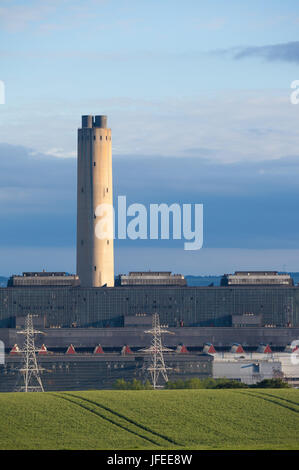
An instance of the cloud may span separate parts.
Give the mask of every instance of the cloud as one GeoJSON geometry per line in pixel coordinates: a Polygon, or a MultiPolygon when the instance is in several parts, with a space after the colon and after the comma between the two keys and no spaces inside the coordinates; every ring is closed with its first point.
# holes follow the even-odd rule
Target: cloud
{"type": "MultiPolygon", "coordinates": [[[[209,248],[214,247],[239,248],[298,248],[299,217],[296,216],[297,211],[299,167],[299,155],[266,162],[238,162],[227,164],[211,162],[206,159],[189,157],[177,158],[154,158],[140,155],[138,159],[127,156],[114,157],[114,172],[115,204],[117,200],[117,195],[126,195],[128,203],[136,202],[143,203],[148,207],[150,203],[204,203],[204,246],[209,248]]],[[[126,246],[159,246],[159,242],[145,240],[136,243],[125,241],[126,246]]],[[[174,245],[174,241],[164,243],[165,249],[174,245]]]]}
{"type": "MultiPolygon", "coordinates": [[[[254,161],[225,163],[201,157],[200,153],[205,153],[205,148],[198,148],[198,157],[188,156],[163,158],[159,156],[143,155],[116,155],[113,159],[114,202],[117,208],[117,196],[126,195],[128,205],[135,202],[142,203],[148,208],[150,203],[179,203],[204,204],[204,248],[237,248],[258,249],[280,248],[296,249],[298,245],[299,220],[297,213],[299,166],[299,154],[275,160],[258,162],[254,161]]],[[[24,147],[0,144],[0,246],[21,247],[74,247],[76,238],[76,160],[72,158],[59,158],[39,153],[32,154],[32,150],[24,147]]],[[[183,241],[146,240],[133,242],[129,240],[121,241],[116,240],[116,248],[127,247],[163,247],[167,249],[173,247],[182,248],[183,241]]]]}
{"type": "Polygon", "coordinates": [[[64,213],[69,211],[71,207],[74,210],[73,200],[75,192],[76,178],[76,160],[56,158],[37,152],[25,147],[5,144],[0,144],[0,214],[17,214],[45,213],[64,213]]]}
{"type": "Polygon", "coordinates": [[[53,0],[51,1],[47,0],[42,3],[22,5],[19,4],[15,1],[6,1],[2,2],[2,6],[0,8],[0,22],[3,28],[11,32],[18,32],[30,27],[34,24],[44,20],[46,18],[51,14],[56,11],[58,4],[57,0],[53,0]]]}
{"type": "Polygon", "coordinates": [[[212,161],[224,162],[273,160],[296,154],[299,147],[299,135],[297,127],[298,106],[290,104],[291,88],[281,91],[273,90],[247,91],[227,91],[211,93],[193,98],[184,97],[175,99],[133,99],[117,97],[110,99],[88,99],[84,101],[30,104],[21,107],[18,111],[18,121],[13,107],[3,107],[2,122],[0,129],[0,142],[23,145],[43,154],[61,157],[74,157],[76,153],[76,129],[80,124],[80,114],[101,112],[108,115],[108,124],[113,130],[113,155],[143,155],[165,157],[180,157],[191,156],[195,158],[204,157],[212,161]],[[40,113],[41,105],[47,111],[40,113]]]}
{"type": "Polygon", "coordinates": [[[241,59],[253,57],[256,57],[264,59],[269,62],[278,61],[288,62],[298,64],[299,62],[299,41],[270,45],[242,47],[238,48],[227,49],[219,52],[222,54],[233,54],[234,59],[238,60],[241,59]]]}
{"type": "MultiPolygon", "coordinates": [[[[38,0],[28,0],[22,5],[16,0],[2,0],[0,10],[0,23],[1,27],[10,33],[22,32],[29,30],[44,34],[51,33],[56,34],[62,31],[80,28],[87,25],[91,22],[95,24],[98,30],[111,28],[111,21],[109,16],[104,9],[109,4],[108,0],[86,0],[83,2],[80,0],[44,0],[41,2],[38,0]],[[97,17],[100,12],[101,18],[105,17],[105,21],[99,22],[97,17]]],[[[129,19],[127,20],[114,20],[114,26],[120,28],[129,29],[138,19],[129,19]]]]}
{"type": "Polygon", "coordinates": [[[45,155],[48,155],[60,158],[65,158],[76,157],[76,152],[74,151],[68,152],[61,148],[52,148],[45,152],[44,151],[45,155]]]}

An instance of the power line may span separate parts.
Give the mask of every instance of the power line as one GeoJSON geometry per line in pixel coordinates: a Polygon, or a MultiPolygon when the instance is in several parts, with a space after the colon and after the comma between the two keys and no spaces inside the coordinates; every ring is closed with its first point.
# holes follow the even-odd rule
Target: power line
{"type": "Polygon", "coordinates": [[[17,391],[24,392],[44,392],[44,390],[40,375],[41,367],[40,369],[37,363],[35,344],[34,337],[35,334],[45,334],[40,331],[34,330],[33,323],[33,315],[28,314],[25,319],[25,329],[16,333],[25,334],[25,339],[22,351],[23,357],[23,366],[19,370],[23,376],[24,381],[24,385],[20,387],[17,391]]]}
{"type": "Polygon", "coordinates": [[[163,352],[173,352],[172,349],[167,348],[163,347],[162,342],[162,334],[175,334],[172,332],[168,331],[165,327],[161,327],[158,313],[154,313],[152,317],[152,327],[150,330],[146,330],[145,333],[153,335],[152,336],[151,344],[150,348],[141,350],[142,351],[150,354],[150,363],[146,370],[150,372],[152,384],[154,389],[160,388],[163,386],[158,384],[160,375],[164,381],[164,382],[168,382],[167,370],[172,369],[165,366],[165,360],[164,362],[163,352]]]}

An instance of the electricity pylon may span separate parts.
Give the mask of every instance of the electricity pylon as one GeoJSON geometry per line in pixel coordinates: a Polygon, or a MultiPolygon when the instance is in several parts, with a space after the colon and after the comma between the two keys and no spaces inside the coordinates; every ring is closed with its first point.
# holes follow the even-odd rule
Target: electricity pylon
{"type": "Polygon", "coordinates": [[[160,375],[161,375],[165,382],[168,382],[167,370],[172,369],[165,366],[163,352],[173,352],[173,350],[168,348],[163,347],[161,334],[175,334],[160,326],[159,314],[154,313],[152,317],[152,328],[148,330],[144,332],[152,335],[151,345],[150,348],[140,350],[149,354],[150,354],[150,366],[146,369],[150,372],[152,384],[154,389],[160,388],[163,386],[158,384],[158,380],[160,375]]]}
{"type": "Polygon", "coordinates": [[[25,335],[25,339],[22,351],[23,355],[23,366],[19,370],[23,375],[24,381],[24,385],[20,387],[18,391],[25,392],[44,392],[44,390],[40,376],[40,372],[42,369],[38,367],[36,355],[34,336],[36,334],[45,334],[40,331],[34,330],[33,325],[33,315],[27,314],[25,321],[25,329],[22,331],[18,331],[17,333],[25,335]]]}

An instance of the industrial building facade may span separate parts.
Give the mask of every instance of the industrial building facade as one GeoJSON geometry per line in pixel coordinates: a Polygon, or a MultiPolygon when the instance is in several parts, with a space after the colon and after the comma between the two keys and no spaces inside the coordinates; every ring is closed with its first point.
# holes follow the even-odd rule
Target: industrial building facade
{"type": "Polygon", "coordinates": [[[30,313],[46,317],[45,327],[49,328],[74,326],[85,328],[123,327],[125,316],[159,313],[161,322],[171,327],[181,326],[190,327],[231,327],[234,323],[233,319],[241,315],[249,321],[254,314],[259,320],[259,327],[299,327],[299,287],[274,286],[202,287],[138,286],[106,288],[58,287],[16,287],[0,288],[0,328],[15,328],[15,318],[24,316],[30,313]]]}
{"type": "Polygon", "coordinates": [[[152,315],[158,312],[161,325],[167,325],[172,333],[165,341],[167,347],[173,348],[165,357],[170,378],[212,377],[213,356],[201,352],[205,344],[212,343],[223,351],[237,341],[252,351],[262,342],[281,350],[299,336],[299,287],[295,287],[289,275],[281,275],[276,272],[237,272],[233,275],[224,275],[221,287],[187,287],[184,276],[167,271],[159,272],[134,272],[114,278],[114,262],[113,233],[98,229],[106,212],[113,208],[112,159],[111,129],[107,128],[107,116],[82,116],[82,126],[78,131],[77,226],[77,273],[72,275],[59,272],[25,273],[21,276],[11,276],[7,288],[0,288],[0,339],[5,344],[6,354],[5,363],[0,366],[0,391],[13,391],[20,376],[21,358],[16,349],[23,345],[19,335],[23,319],[29,314],[34,316],[34,323],[43,332],[35,338],[39,347],[44,346],[48,348],[48,353],[39,357],[39,361],[43,367],[42,377],[46,390],[70,390],[94,388],[111,388],[118,378],[144,378],[147,360],[139,350],[149,345],[148,331],[152,315]],[[100,343],[105,349],[105,354],[96,357],[91,351],[100,343]],[[119,353],[126,344],[133,348],[132,354],[124,357],[119,353]],[[77,351],[72,358],[64,352],[71,342],[77,351]],[[186,356],[180,355],[184,346],[190,348],[186,356]],[[181,345],[180,353],[174,349],[181,345]]]}
{"type": "MultiPolygon", "coordinates": [[[[41,367],[41,378],[46,391],[68,390],[109,389],[113,388],[117,379],[125,378],[127,381],[135,379],[142,381],[150,378],[147,371],[148,363],[148,358],[142,353],[123,356],[116,354],[105,353],[97,356],[90,354],[77,354],[73,356],[58,354],[39,356],[38,361],[41,367]]],[[[206,354],[196,355],[181,355],[173,353],[165,356],[166,364],[169,368],[168,373],[170,380],[188,379],[196,377],[204,379],[212,376],[213,357],[206,354]]],[[[22,383],[22,377],[19,370],[22,365],[22,356],[7,356],[5,364],[0,367],[0,392],[12,392],[22,383]]]]}
{"type": "Polygon", "coordinates": [[[237,271],[233,274],[226,274],[222,277],[221,281],[221,285],[225,286],[236,285],[276,285],[293,286],[294,284],[293,280],[289,274],[285,273],[279,273],[276,271],[237,271]]]}

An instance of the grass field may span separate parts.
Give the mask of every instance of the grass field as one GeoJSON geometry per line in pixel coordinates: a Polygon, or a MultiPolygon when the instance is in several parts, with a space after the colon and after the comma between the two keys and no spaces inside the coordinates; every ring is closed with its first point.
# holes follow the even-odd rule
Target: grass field
{"type": "Polygon", "coordinates": [[[0,394],[0,432],[1,440],[0,449],[107,449],[111,450],[172,449],[299,449],[299,390],[290,389],[280,390],[175,390],[153,391],[106,391],[0,394]]]}

